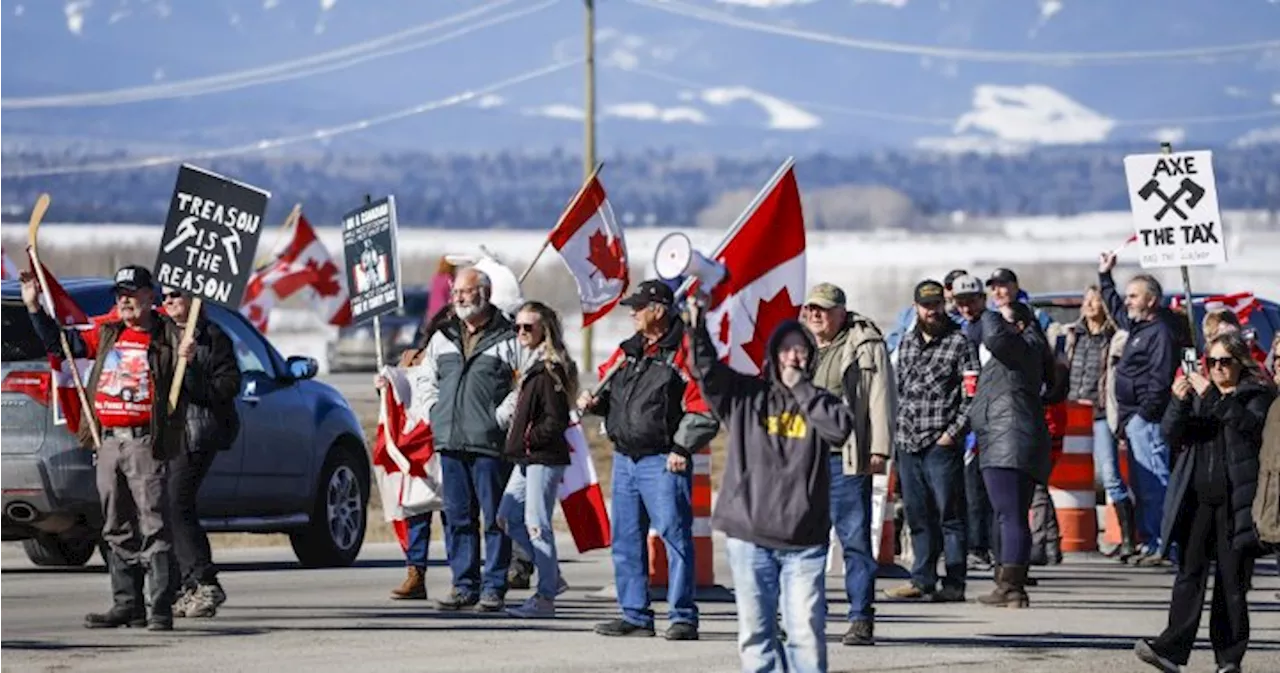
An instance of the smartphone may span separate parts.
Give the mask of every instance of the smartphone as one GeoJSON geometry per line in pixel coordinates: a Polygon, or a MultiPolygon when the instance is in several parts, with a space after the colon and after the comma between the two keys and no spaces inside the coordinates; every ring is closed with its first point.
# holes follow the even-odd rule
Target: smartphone
{"type": "Polygon", "coordinates": [[[1198,364],[1198,360],[1195,348],[1184,348],[1182,355],[1182,365],[1183,373],[1188,375],[1196,371],[1198,364]]]}

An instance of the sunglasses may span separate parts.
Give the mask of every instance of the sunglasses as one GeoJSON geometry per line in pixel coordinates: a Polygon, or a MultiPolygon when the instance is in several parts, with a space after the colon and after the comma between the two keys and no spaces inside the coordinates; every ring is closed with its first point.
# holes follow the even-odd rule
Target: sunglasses
{"type": "Polygon", "coordinates": [[[183,292],[179,291],[171,291],[163,293],[163,298],[167,300],[176,299],[180,299],[185,296],[183,292]]]}
{"type": "Polygon", "coordinates": [[[515,323],[515,330],[519,333],[534,333],[535,324],[531,323],[515,323]]]}
{"type": "Polygon", "coordinates": [[[1231,357],[1220,358],[1206,357],[1205,360],[1207,367],[1211,369],[1218,366],[1226,368],[1236,363],[1235,358],[1231,357]]]}

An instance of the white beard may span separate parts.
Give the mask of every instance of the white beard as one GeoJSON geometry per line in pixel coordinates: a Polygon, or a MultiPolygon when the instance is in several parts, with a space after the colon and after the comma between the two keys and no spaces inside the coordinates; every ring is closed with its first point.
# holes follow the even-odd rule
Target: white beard
{"type": "Polygon", "coordinates": [[[454,305],[455,313],[460,320],[465,321],[477,315],[482,311],[484,307],[480,305],[470,304],[465,305],[454,305]]]}

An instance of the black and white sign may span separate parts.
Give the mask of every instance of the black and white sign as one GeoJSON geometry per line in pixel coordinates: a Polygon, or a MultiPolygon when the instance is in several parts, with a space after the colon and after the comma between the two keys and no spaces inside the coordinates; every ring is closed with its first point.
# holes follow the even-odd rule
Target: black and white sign
{"type": "Polygon", "coordinates": [[[1214,265],[1226,263],[1226,250],[1210,150],[1167,154],[1126,155],[1124,162],[1131,206],[1136,229],[1142,268],[1214,265]]]}
{"type": "Polygon", "coordinates": [[[402,305],[402,293],[399,281],[399,260],[396,250],[396,221],[394,197],[389,196],[368,204],[345,215],[342,222],[343,246],[353,323],[361,323],[373,317],[394,311],[402,305]]]}
{"type": "Polygon", "coordinates": [[[181,289],[194,296],[238,311],[251,272],[261,234],[261,222],[270,196],[268,192],[189,165],[180,166],[159,252],[154,266],[156,282],[161,286],[181,289]]]}

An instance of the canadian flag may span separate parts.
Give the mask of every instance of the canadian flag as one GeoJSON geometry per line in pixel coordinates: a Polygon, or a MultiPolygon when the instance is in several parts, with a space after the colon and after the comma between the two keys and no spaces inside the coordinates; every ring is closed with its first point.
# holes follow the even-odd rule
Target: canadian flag
{"type": "Polygon", "coordinates": [[[589,447],[578,416],[571,411],[570,427],[566,430],[565,437],[571,449],[571,463],[566,469],[558,491],[562,511],[579,552],[583,553],[595,549],[606,548],[611,545],[611,528],[602,490],[589,451],[589,447]]]}
{"type": "Polygon", "coordinates": [[[804,295],[806,278],[805,231],[799,191],[794,174],[793,162],[789,159],[746,211],[740,225],[734,228],[713,256],[728,270],[727,278],[712,291],[706,315],[707,326],[723,362],[742,372],[754,374],[761,372],[765,361],[767,342],[773,331],[782,321],[797,318],[804,295]]]}
{"type": "Polygon", "coordinates": [[[440,459],[434,451],[432,431],[428,420],[415,413],[412,406],[412,388],[404,369],[387,366],[380,372],[391,384],[384,395],[372,458],[385,520],[393,523],[402,548],[407,549],[407,528],[403,522],[409,517],[431,511],[437,511],[443,508],[442,470],[440,459]]]}
{"type": "Polygon", "coordinates": [[[290,236],[274,249],[271,261],[253,273],[247,285],[241,311],[260,332],[266,333],[271,309],[275,304],[301,292],[305,298],[329,324],[340,326],[350,324],[351,316],[347,289],[339,268],[300,210],[292,219],[295,224],[284,233],[290,236]]]}
{"type": "Polygon", "coordinates": [[[574,278],[578,289],[582,308],[584,329],[605,315],[617,304],[628,288],[629,280],[627,253],[623,231],[614,216],[599,178],[594,172],[569,205],[554,229],[550,232],[548,241],[558,252],[574,278]]]}
{"type": "MultiPolygon", "coordinates": [[[[82,415],[81,405],[72,374],[72,367],[78,367],[81,382],[85,382],[94,360],[81,358],[71,362],[61,355],[49,354],[49,360],[54,393],[50,398],[55,426],[65,424],[72,433],[78,432],[82,415]]],[[[40,268],[36,276],[41,286],[41,301],[45,311],[61,328],[74,327],[80,329],[90,329],[95,323],[64,289],[50,270],[42,264],[38,264],[35,255],[28,248],[28,261],[32,270],[40,268]]]]}
{"type": "MultiPolygon", "coordinates": [[[[1195,298],[1193,303],[1202,305],[1206,313],[1227,309],[1235,313],[1241,324],[1247,324],[1251,314],[1262,306],[1251,291],[1226,295],[1216,295],[1205,297],[1195,298]]],[[[1170,301],[1170,308],[1174,310],[1182,310],[1185,305],[1185,299],[1183,295],[1175,295],[1170,301]]]]}
{"type": "Polygon", "coordinates": [[[19,274],[18,270],[12,259],[8,256],[7,252],[0,251],[0,255],[2,255],[2,266],[0,266],[0,279],[17,279],[19,274]]]}

